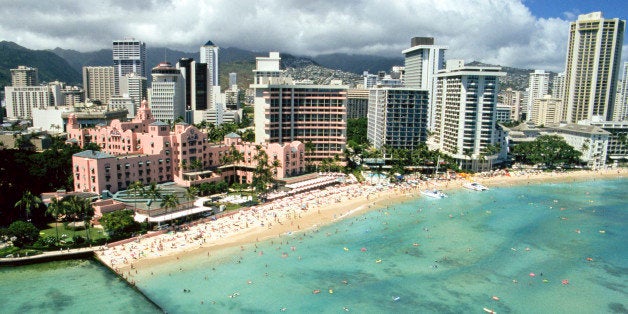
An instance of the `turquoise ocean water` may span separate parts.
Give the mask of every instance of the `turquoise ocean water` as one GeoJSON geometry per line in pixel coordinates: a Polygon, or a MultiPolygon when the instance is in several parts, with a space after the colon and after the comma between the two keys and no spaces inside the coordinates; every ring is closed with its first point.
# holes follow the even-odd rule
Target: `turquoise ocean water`
{"type": "MultiPolygon", "coordinates": [[[[492,187],[490,191],[478,192],[463,190],[452,192],[449,198],[438,200],[421,198],[376,210],[307,232],[290,234],[271,241],[211,252],[211,256],[199,255],[182,258],[176,262],[140,269],[135,279],[140,290],[169,313],[202,313],[249,312],[338,313],[347,311],[361,313],[482,313],[484,307],[500,313],[625,313],[628,309],[628,228],[627,179],[602,181],[536,185],[502,188],[492,187]]],[[[55,312],[74,312],[72,306],[90,312],[102,303],[119,302],[128,304],[107,312],[125,312],[156,311],[135,290],[117,286],[117,279],[104,279],[100,300],[90,298],[81,303],[80,295],[93,293],[89,284],[70,281],[63,294],[66,306],[54,304],[54,285],[73,272],[62,269],[0,269],[0,301],[7,302],[6,293],[10,292],[21,305],[2,312],[36,312],[42,308],[55,307],[55,312]],[[39,283],[28,287],[18,284],[26,272],[39,283]],[[80,293],[69,295],[65,291],[80,283],[80,293]],[[40,294],[52,296],[35,299],[40,294]]],[[[74,262],[70,269],[86,270],[84,277],[109,278],[107,271],[90,262],[74,262]]],[[[91,280],[96,286],[102,282],[91,280]]]]}
{"type": "Polygon", "coordinates": [[[146,313],[154,313],[160,311],[157,307],[113,273],[96,261],[92,260],[74,260],[54,262],[16,267],[0,267],[0,313],[146,313]]]}

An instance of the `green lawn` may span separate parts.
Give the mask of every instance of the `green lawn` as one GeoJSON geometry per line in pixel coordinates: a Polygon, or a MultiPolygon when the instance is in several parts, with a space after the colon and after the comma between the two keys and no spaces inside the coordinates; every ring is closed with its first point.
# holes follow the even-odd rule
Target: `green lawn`
{"type": "MultiPolygon", "coordinates": [[[[85,238],[86,234],[84,229],[80,229],[74,230],[70,229],[66,229],[63,223],[58,223],[58,233],[61,240],[66,239],[70,241],[75,234],[85,238]],[[64,238],[63,235],[67,235],[64,238]]],[[[57,232],[55,227],[55,223],[51,223],[47,225],[51,228],[40,230],[40,237],[46,237],[48,236],[53,237],[57,237],[57,232]]],[[[102,238],[106,238],[103,229],[97,228],[90,228],[89,233],[91,240],[96,240],[102,238]]]]}

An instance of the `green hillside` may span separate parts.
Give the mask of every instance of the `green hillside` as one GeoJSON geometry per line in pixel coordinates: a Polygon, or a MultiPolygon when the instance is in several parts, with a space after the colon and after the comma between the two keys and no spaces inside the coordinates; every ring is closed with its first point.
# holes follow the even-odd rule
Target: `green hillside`
{"type": "Polygon", "coordinates": [[[18,45],[12,42],[2,41],[0,44],[0,89],[4,90],[4,86],[11,84],[11,80],[10,69],[16,68],[21,65],[37,68],[40,82],[46,82],[58,80],[71,84],[79,84],[81,81],[81,74],[69,65],[64,59],[49,51],[37,50],[31,50],[18,45]]]}

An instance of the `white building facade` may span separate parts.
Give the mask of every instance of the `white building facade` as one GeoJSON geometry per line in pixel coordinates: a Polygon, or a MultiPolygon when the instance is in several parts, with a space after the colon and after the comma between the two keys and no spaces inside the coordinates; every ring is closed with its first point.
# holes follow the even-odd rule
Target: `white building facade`
{"type": "Polygon", "coordinates": [[[158,120],[167,121],[172,121],[178,118],[185,116],[185,83],[182,75],[180,71],[166,62],[165,62],[152,69],[152,82],[149,97],[149,101],[153,117],[158,120]]]}
{"type": "Polygon", "coordinates": [[[207,74],[208,86],[219,86],[218,65],[218,55],[219,47],[217,46],[210,40],[205,43],[200,49],[200,63],[206,64],[208,69],[207,74]]]}
{"type": "Polygon", "coordinates": [[[536,70],[532,73],[530,73],[529,78],[528,94],[526,108],[526,112],[527,120],[529,120],[531,115],[532,107],[536,99],[542,98],[549,93],[549,73],[542,70],[536,70]]]}
{"type": "Polygon", "coordinates": [[[438,149],[456,159],[460,167],[466,169],[471,169],[475,171],[488,169],[499,158],[498,153],[492,154],[487,154],[488,150],[495,147],[499,140],[496,133],[497,107],[497,92],[499,88],[499,77],[505,76],[500,67],[465,66],[463,60],[447,60],[446,69],[439,71],[437,78],[437,84],[435,120],[431,146],[438,149]]]}
{"type": "Polygon", "coordinates": [[[142,41],[136,40],[133,38],[125,38],[127,39],[113,41],[112,47],[114,71],[114,79],[115,93],[119,95],[120,91],[119,85],[120,78],[130,73],[135,73],[142,77],[146,77],[146,46],[142,41]]]}
{"type": "Polygon", "coordinates": [[[416,148],[421,144],[425,144],[428,136],[428,120],[429,98],[427,90],[423,90],[407,88],[378,88],[369,90],[368,109],[368,116],[367,137],[369,141],[376,149],[380,149],[385,145],[392,148],[407,149],[411,150],[416,148]]]}
{"type": "Polygon", "coordinates": [[[430,104],[428,122],[428,128],[432,131],[434,124],[431,118],[434,117],[435,105],[436,83],[436,74],[445,67],[445,52],[449,47],[434,45],[434,39],[429,37],[414,37],[411,41],[411,47],[401,52],[405,55],[405,70],[403,76],[403,83],[405,87],[414,88],[428,91],[430,104]]]}
{"type": "Polygon", "coordinates": [[[7,117],[13,119],[28,119],[32,118],[32,108],[44,109],[48,107],[57,105],[55,102],[56,99],[61,99],[61,90],[59,85],[45,85],[43,86],[25,86],[19,87],[9,86],[5,86],[5,105],[7,112],[7,117]]]}

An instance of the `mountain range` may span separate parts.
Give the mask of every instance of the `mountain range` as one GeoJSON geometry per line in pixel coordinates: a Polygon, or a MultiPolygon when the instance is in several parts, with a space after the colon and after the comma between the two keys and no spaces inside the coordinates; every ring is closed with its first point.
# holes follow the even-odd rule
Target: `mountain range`
{"type": "MultiPolygon", "coordinates": [[[[65,82],[71,85],[80,85],[82,81],[82,66],[105,66],[112,65],[112,49],[103,49],[96,51],[86,52],[57,48],[50,50],[32,50],[7,41],[1,41],[0,46],[0,91],[6,85],[11,85],[10,69],[15,68],[19,65],[25,65],[38,68],[40,81],[44,82],[57,80],[65,82]]],[[[282,53],[282,67],[295,77],[307,77],[318,84],[323,84],[333,78],[341,78],[347,83],[359,82],[362,72],[366,70],[373,74],[379,71],[389,71],[393,65],[404,65],[403,57],[393,58],[364,55],[345,54],[339,53],[305,57],[282,53]]],[[[238,85],[242,88],[247,88],[252,80],[252,71],[255,66],[255,56],[267,56],[268,52],[255,52],[232,47],[220,48],[219,60],[220,84],[224,89],[228,84],[228,73],[233,72],[238,73],[238,85]]],[[[184,57],[199,60],[199,52],[187,52],[164,48],[148,48],[147,50],[147,72],[160,62],[167,61],[174,65],[179,59],[184,57]]],[[[532,70],[504,67],[503,70],[508,74],[502,81],[502,88],[511,87],[515,89],[522,90],[527,87],[527,76],[532,70]]]]}

